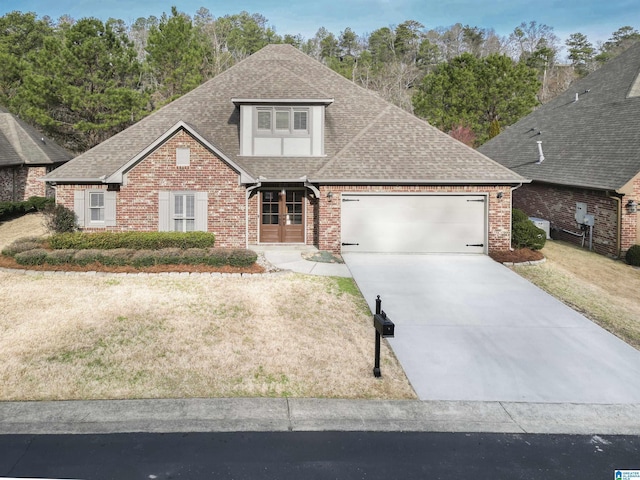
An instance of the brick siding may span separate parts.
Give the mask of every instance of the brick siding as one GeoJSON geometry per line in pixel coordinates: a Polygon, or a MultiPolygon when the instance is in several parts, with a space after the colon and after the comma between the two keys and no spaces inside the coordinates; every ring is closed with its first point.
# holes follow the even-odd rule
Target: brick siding
{"type": "MultiPolygon", "coordinates": [[[[608,196],[606,192],[533,183],[528,185],[524,185],[514,192],[513,206],[522,210],[528,215],[548,220],[558,239],[581,245],[582,239],[562,231],[565,230],[581,234],[580,228],[575,219],[576,203],[581,202],[587,204],[587,213],[594,215],[593,241],[593,250],[598,253],[614,257],[618,257],[618,205],[616,200],[608,196]]],[[[624,206],[627,201],[623,197],[622,202],[622,241],[620,247],[623,254],[629,247],[637,242],[637,214],[629,214],[624,206]]],[[[640,198],[640,179],[635,184],[636,198],[640,198]]],[[[587,248],[589,239],[588,231],[584,243],[587,248]]]]}
{"type": "Polygon", "coordinates": [[[9,167],[0,168],[0,201],[23,201],[33,196],[45,197],[47,194],[45,183],[37,180],[47,174],[47,167],[43,166],[35,166],[31,167],[21,166],[9,167]]]}
{"type": "MultiPolygon", "coordinates": [[[[116,226],[107,228],[113,231],[158,231],[158,192],[162,190],[185,191],[208,191],[208,230],[216,234],[216,245],[220,247],[242,247],[259,244],[260,218],[260,198],[259,189],[254,190],[247,201],[245,188],[239,184],[239,174],[202,146],[186,132],[180,131],[128,172],[124,184],[117,193],[116,208],[116,226]],[[189,167],[176,167],[176,151],[177,147],[189,147],[191,151],[191,162],[189,167]],[[248,217],[244,212],[248,204],[248,217]]],[[[509,186],[454,186],[444,187],[410,186],[321,186],[319,199],[315,198],[309,189],[305,192],[305,206],[306,243],[336,253],[341,251],[340,192],[379,192],[454,193],[487,194],[489,201],[488,211],[489,221],[489,251],[510,249],[511,229],[511,194],[509,186]],[[333,191],[333,199],[329,201],[326,194],[333,191]],[[503,198],[497,199],[497,191],[503,192],[503,198]]],[[[56,201],[73,210],[74,204],[74,189],[106,189],[106,185],[67,185],[61,184],[56,187],[56,201]]],[[[300,184],[271,185],[270,188],[301,188],[300,184]]]]}
{"type": "Polygon", "coordinates": [[[363,186],[322,186],[320,190],[319,209],[319,238],[318,245],[321,250],[327,250],[339,254],[341,247],[341,227],[340,216],[341,208],[340,193],[345,192],[353,193],[362,192],[403,193],[454,193],[487,194],[489,202],[488,214],[489,220],[488,243],[490,252],[508,250],[511,246],[511,193],[509,187],[500,186],[363,186]],[[333,198],[329,201],[327,194],[330,190],[333,194],[333,198]],[[497,198],[497,192],[503,192],[502,198],[497,198]]]}
{"type": "MultiPolygon", "coordinates": [[[[216,246],[225,248],[245,246],[245,188],[239,184],[239,174],[218,158],[182,129],[160,147],[132,168],[126,175],[126,181],[117,193],[116,208],[116,226],[107,228],[112,231],[159,231],[159,191],[206,191],[208,195],[208,230],[216,235],[216,246]],[[177,147],[190,147],[190,166],[176,166],[176,151],[177,147]]],[[[56,193],[57,202],[73,210],[75,189],[95,189],[96,185],[58,185],[56,193]]]]}

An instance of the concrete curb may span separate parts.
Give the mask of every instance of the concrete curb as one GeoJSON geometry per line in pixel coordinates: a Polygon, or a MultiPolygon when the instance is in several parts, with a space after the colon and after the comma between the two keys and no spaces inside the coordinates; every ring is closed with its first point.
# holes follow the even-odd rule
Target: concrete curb
{"type": "Polygon", "coordinates": [[[239,398],[235,399],[182,399],[69,401],[49,402],[0,402],[0,434],[106,434],[140,432],[163,433],[176,432],[299,431],[370,431],[528,433],[559,434],[605,434],[640,435],[640,405],[560,404],[497,402],[436,401],[426,402],[407,400],[390,401],[276,398],[272,399],[239,398]]]}

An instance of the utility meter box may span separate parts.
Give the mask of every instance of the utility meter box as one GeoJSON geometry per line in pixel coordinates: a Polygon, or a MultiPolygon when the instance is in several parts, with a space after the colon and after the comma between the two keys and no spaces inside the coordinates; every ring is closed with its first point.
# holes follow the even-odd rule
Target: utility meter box
{"type": "Polygon", "coordinates": [[[584,224],[584,217],[587,213],[587,204],[583,202],[576,202],[576,206],[575,219],[578,224],[584,224]]]}
{"type": "Polygon", "coordinates": [[[589,226],[593,227],[595,219],[593,214],[585,214],[583,220],[583,224],[589,226]]]}

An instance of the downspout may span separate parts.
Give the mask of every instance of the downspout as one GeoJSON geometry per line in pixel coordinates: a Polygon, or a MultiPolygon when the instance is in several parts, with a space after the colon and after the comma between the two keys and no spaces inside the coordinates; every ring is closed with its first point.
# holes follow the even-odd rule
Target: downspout
{"type": "Polygon", "coordinates": [[[613,195],[608,192],[608,197],[616,201],[617,206],[616,210],[617,216],[617,227],[616,240],[617,244],[616,249],[616,255],[618,259],[621,255],[622,237],[622,202],[620,196],[613,195]]]}

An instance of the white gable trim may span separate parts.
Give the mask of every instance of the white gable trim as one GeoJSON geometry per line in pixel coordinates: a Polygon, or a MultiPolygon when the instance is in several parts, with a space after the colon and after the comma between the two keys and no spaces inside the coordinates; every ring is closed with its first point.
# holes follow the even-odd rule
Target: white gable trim
{"type": "Polygon", "coordinates": [[[240,183],[255,183],[255,179],[251,175],[230,159],[216,147],[205,139],[192,127],[183,121],[179,121],[162,135],[128,162],[106,178],[103,183],[123,183],[123,177],[126,172],[132,168],[170,138],[182,128],[229,165],[232,168],[240,174],[240,183]]]}

